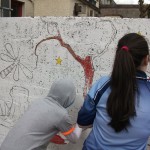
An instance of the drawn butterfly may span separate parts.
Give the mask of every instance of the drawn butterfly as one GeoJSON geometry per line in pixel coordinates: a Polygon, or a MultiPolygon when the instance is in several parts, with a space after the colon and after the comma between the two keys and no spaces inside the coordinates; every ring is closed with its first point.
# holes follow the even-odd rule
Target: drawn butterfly
{"type": "Polygon", "coordinates": [[[14,80],[17,81],[19,80],[20,70],[21,70],[26,77],[30,79],[34,78],[33,77],[33,74],[32,73],[26,66],[21,63],[21,58],[22,56],[19,57],[19,52],[17,57],[16,55],[15,57],[15,55],[12,45],[9,43],[8,42],[5,46],[6,54],[5,53],[1,53],[0,56],[1,60],[5,61],[6,62],[11,62],[13,63],[6,68],[0,72],[1,79],[2,77],[3,79],[14,70],[13,77],[14,80]]]}

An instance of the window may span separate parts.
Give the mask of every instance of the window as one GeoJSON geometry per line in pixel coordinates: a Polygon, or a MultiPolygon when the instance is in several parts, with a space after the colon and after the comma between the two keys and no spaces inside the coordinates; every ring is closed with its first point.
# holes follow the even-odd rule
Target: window
{"type": "Polygon", "coordinates": [[[10,5],[10,0],[1,0],[1,14],[2,12],[1,16],[4,17],[9,17],[10,15],[10,10],[11,12],[10,5]]]}
{"type": "Polygon", "coordinates": [[[90,10],[90,16],[93,16],[93,10],[90,10]]]}
{"type": "Polygon", "coordinates": [[[11,13],[11,17],[22,17],[23,15],[23,5],[24,3],[19,1],[13,0],[11,0],[11,7],[13,10],[11,13]]]}

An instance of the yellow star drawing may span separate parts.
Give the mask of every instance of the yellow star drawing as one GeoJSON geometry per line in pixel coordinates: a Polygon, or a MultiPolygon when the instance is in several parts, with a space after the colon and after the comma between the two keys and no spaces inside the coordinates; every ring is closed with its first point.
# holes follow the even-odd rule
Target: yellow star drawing
{"type": "Polygon", "coordinates": [[[62,65],[61,64],[62,60],[59,56],[56,60],[56,64],[62,65]]]}

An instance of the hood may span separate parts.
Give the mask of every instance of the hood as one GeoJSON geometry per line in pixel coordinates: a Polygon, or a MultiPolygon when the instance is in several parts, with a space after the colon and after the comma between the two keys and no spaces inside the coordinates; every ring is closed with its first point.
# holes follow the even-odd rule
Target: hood
{"type": "Polygon", "coordinates": [[[75,100],[76,96],[76,91],[75,87],[73,83],[70,79],[62,79],[58,80],[52,84],[51,88],[46,98],[50,100],[51,99],[55,100],[56,101],[62,106],[65,108],[69,107],[75,100]]]}

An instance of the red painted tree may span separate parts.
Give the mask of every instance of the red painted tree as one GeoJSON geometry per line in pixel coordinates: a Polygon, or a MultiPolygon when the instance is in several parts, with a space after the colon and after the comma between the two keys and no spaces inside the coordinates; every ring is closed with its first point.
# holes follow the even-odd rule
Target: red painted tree
{"type": "Polygon", "coordinates": [[[93,81],[94,71],[92,60],[91,56],[87,56],[84,58],[79,57],[81,56],[76,55],[74,51],[70,45],[64,42],[61,36],[59,30],[58,32],[58,36],[55,36],[49,37],[40,41],[36,46],[35,49],[35,54],[37,57],[38,59],[38,55],[36,54],[37,48],[41,43],[49,40],[58,40],[61,46],[67,49],[68,51],[73,57],[76,61],[80,63],[84,70],[85,78],[85,82],[83,94],[85,96],[87,93],[87,91],[90,87],[93,81]]]}

